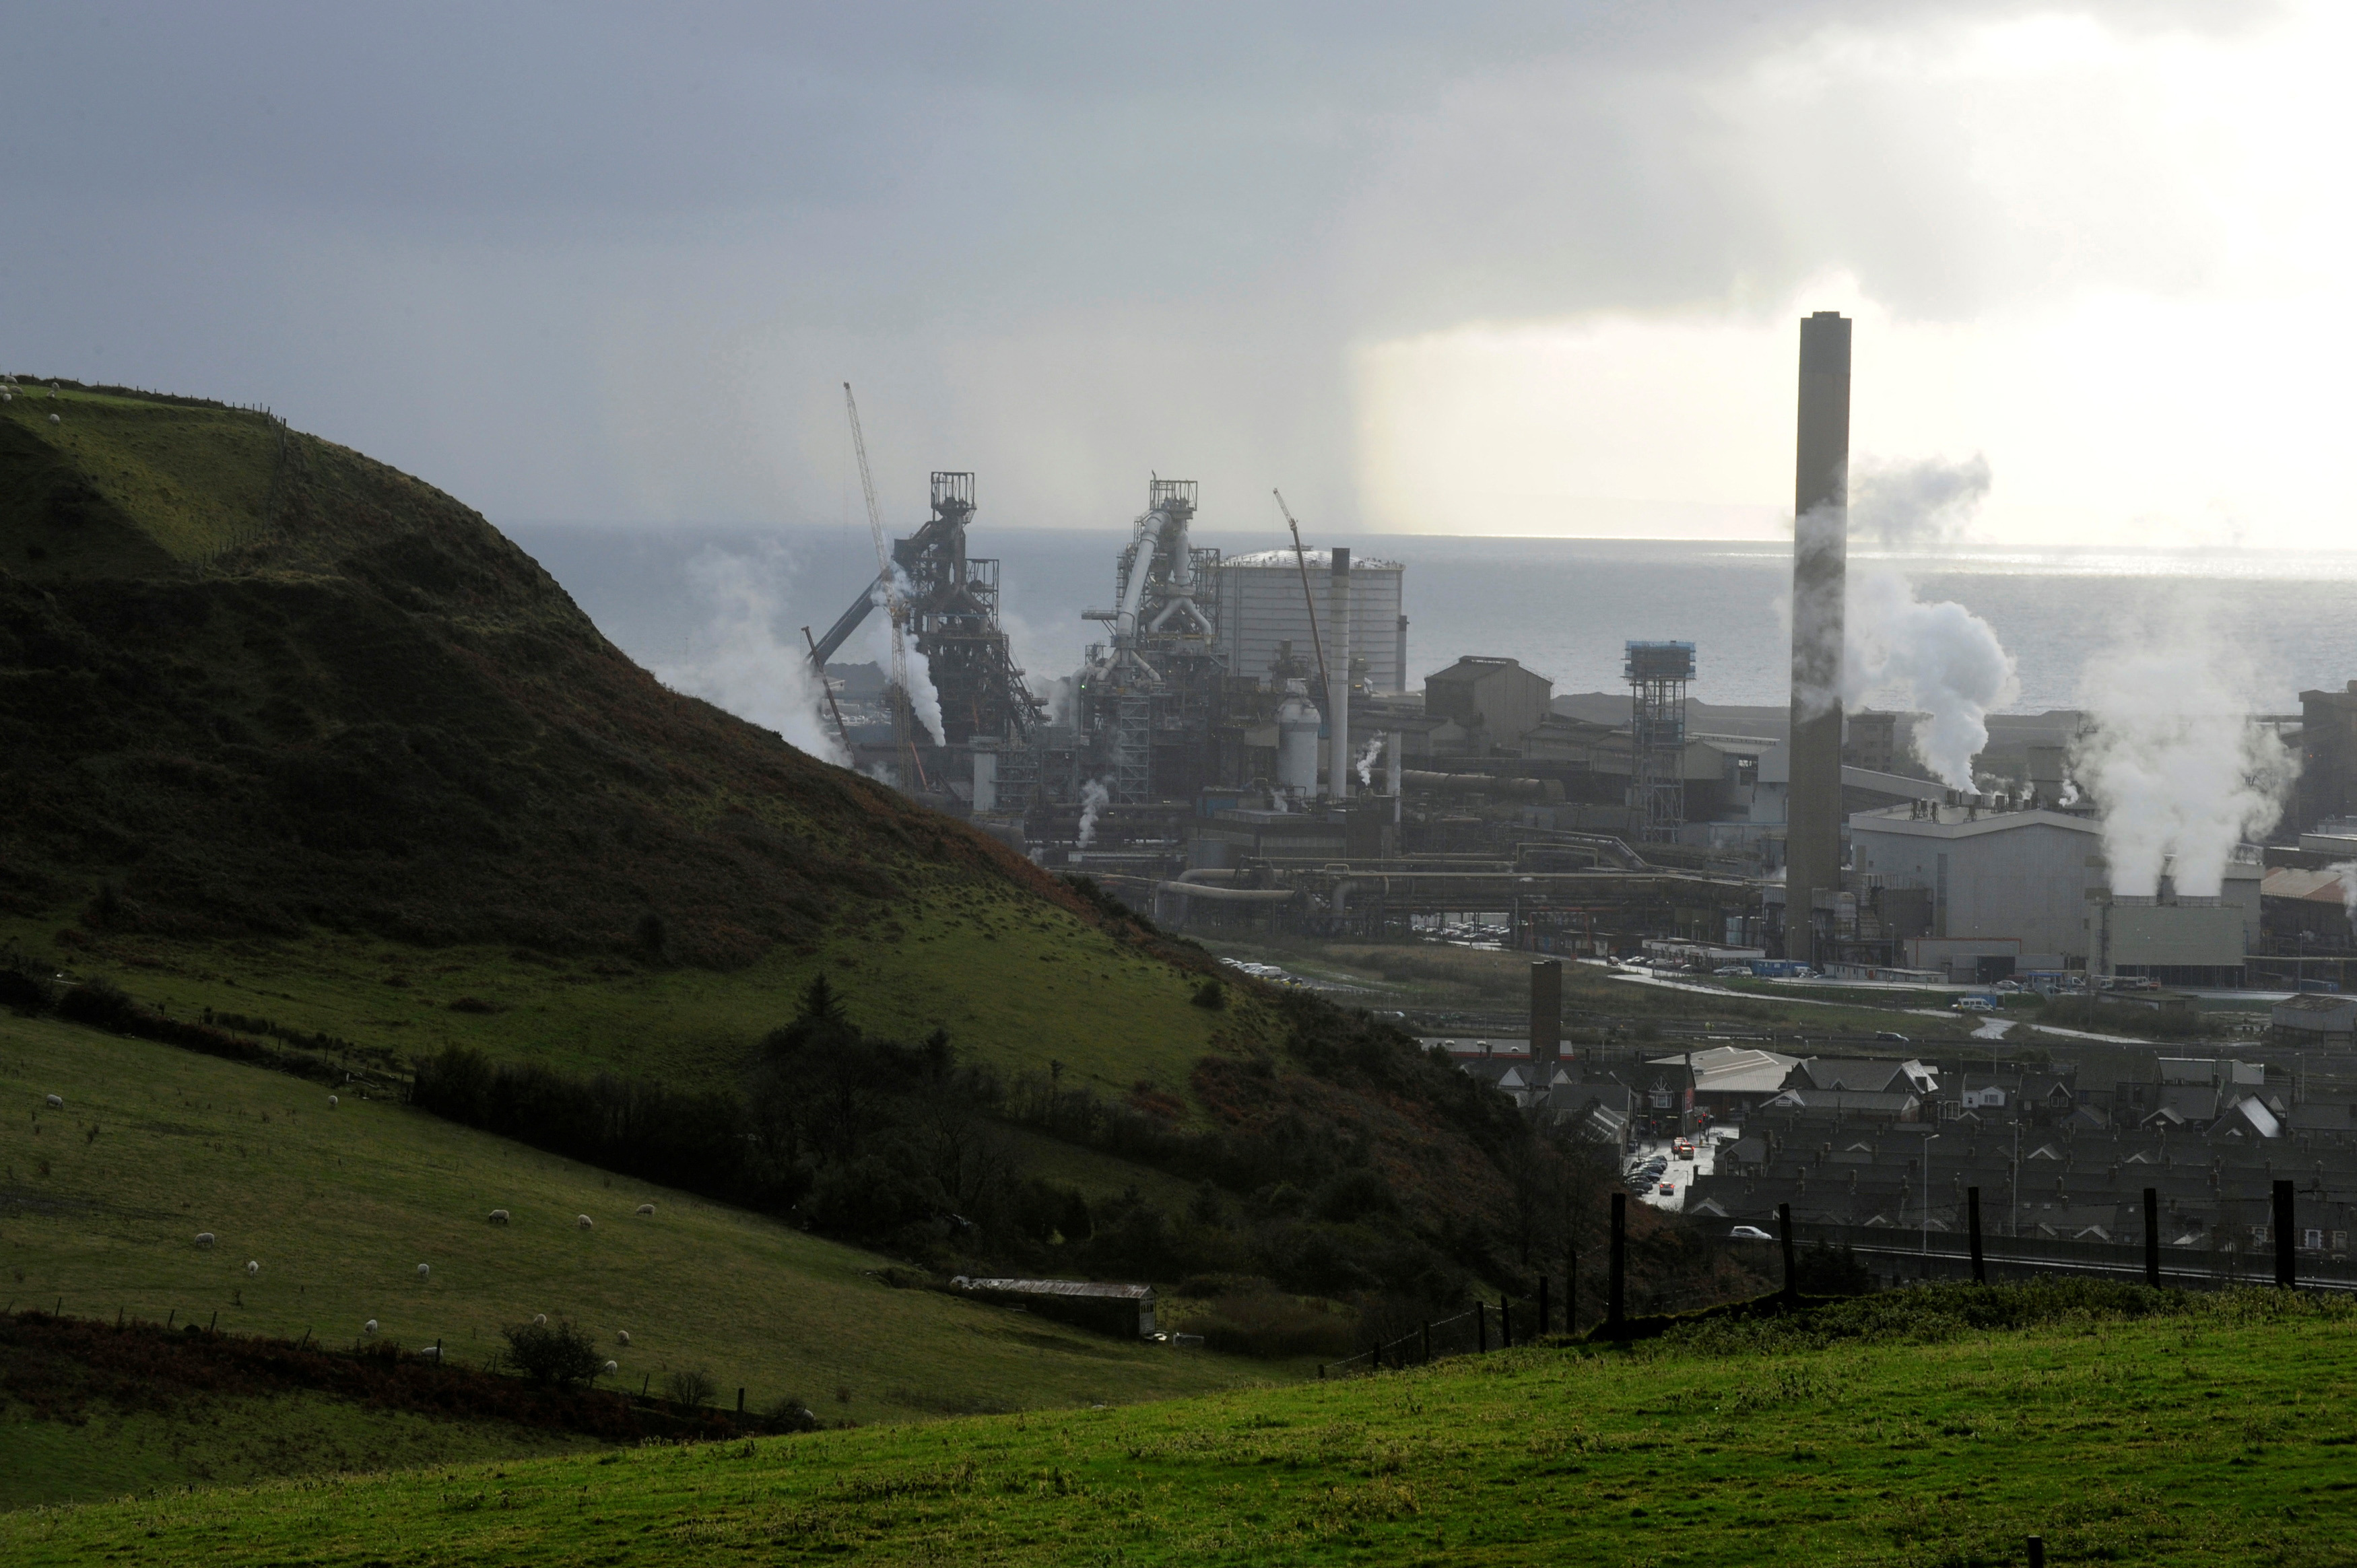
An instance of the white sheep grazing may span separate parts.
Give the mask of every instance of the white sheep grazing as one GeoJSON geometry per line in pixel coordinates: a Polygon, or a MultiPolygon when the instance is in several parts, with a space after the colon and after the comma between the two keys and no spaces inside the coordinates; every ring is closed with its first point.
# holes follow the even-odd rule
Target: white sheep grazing
{"type": "Polygon", "coordinates": [[[546,1326],[548,1319],[545,1314],[535,1314],[533,1321],[535,1326],[546,1326]]]}
{"type": "Polygon", "coordinates": [[[488,1222],[494,1225],[504,1226],[511,1222],[510,1211],[504,1208],[495,1208],[490,1212],[488,1222]]]}
{"type": "Polygon", "coordinates": [[[249,1261],[244,1269],[249,1278],[257,1277],[261,1270],[261,1266],[257,1261],[249,1261]]]}
{"type": "Polygon", "coordinates": [[[437,1345],[422,1348],[416,1353],[421,1359],[438,1362],[442,1359],[443,1354],[441,1347],[437,1345]]]}
{"type": "Polygon", "coordinates": [[[379,1325],[378,1320],[371,1318],[363,1323],[362,1329],[364,1336],[374,1337],[379,1331],[379,1325]]]}
{"type": "Polygon", "coordinates": [[[625,1330],[619,1330],[616,1337],[618,1344],[626,1348],[630,1344],[631,1340],[629,1331],[625,1330]]]}
{"type": "Polygon", "coordinates": [[[54,1110],[64,1110],[65,1101],[61,1096],[54,1093],[46,1095],[46,1104],[48,1109],[54,1110]]]}
{"type": "Polygon", "coordinates": [[[210,1249],[215,1243],[216,1238],[213,1232],[199,1232],[195,1238],[195,1244],[200,1249],[210,1249]]]}
{"type": "Polygon", "coordinates": [[[651,1203],[643,1203],[635,1211],[638,1216],[652,1216],[656,1211],[655,1204],[651,1203]]]}
{"type": "Polygon", "coordinates": [[[431,1274],[431,1265],[425,1263],[420,1263],[416,1269],[417,1277],[422,1281],[429,1279],[431,1274]]]}
{"type": "Polygon", "coordinates": [[[328,1102],[330,1109],[339,1108],[339,1100],[338,1096],[331,1093],[328,1098],[328,1102]]]}
{"type": "Polygon", "coordinates": [[[619,1372],[619,1363],[610,1359],[604,1363],[603,1372],[608,1375],[612,1375],[619,1372]]]}
{"type": "Polygon", "coordinates": [[[576,1228],[583,1230],[593,1229],[594,1225],[592,1219],[585,1214],[576,1216],[576,1228]]]}

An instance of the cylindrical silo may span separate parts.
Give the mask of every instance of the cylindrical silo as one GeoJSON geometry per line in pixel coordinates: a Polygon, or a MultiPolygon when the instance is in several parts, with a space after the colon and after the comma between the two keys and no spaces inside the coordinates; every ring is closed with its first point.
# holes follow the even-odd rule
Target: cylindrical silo
{"type": "Polygon", "coordinates": [[[1277,746],[1277,786],[1280,792],[1305,800],[1316,796],[1321,718],[1316,706],[1308,697],[1306,683],[1298,679],[1286,682],[1285,694],[1276,710],[1277,746]]]}

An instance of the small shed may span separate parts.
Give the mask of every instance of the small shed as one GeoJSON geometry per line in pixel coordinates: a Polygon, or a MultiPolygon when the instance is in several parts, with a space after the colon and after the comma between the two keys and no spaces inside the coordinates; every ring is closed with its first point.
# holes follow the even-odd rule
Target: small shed
{"type": "Polygon", "coordinates": [[[951,1283],[960,1290],[1007,1306],[1018,1305],[1035,1313],[1103,1332],[1135,1337],[1151,1337],[1156,1331],[1156,1292],[1151,1285],[1058,1280],[956,1277],[951,1283]]]}

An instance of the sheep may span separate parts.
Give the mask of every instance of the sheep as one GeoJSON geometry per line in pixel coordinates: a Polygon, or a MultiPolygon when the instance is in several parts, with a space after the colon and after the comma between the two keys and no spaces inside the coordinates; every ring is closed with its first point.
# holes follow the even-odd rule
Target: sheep
{"type": "Polygon", "coordinates": [[[505,1226],[511,1223],[510,1211],[504,1208],[495,1208],[489,1213],[488,1223],[499,1226],[505,1226]]]}
{"type": "Polygon", "coordinates": [[[431,1273],[431,1264],[421,1263],[416,1266],[416,1274],[420,1281],[429,1280],[431,1273]]]}
{"type": "Polygon", "coordinates": [[[635,1211],[637,1215],[641,1217],[651,1216],[656,1212],[656,1206],[651,1202],[640,1205],[635,1211]]]}
{"type": "Polygon", "coordinates": [[[594,1222],[588,1215],[576,1215],[576,1229],[586,1231],[594,1228],[594,1222]]]}
{"type": "Polygon", "coordinates": [[[548,1319],[545,1314],[535,1314],[533,1320],[534,1325],[544,1326],[547,1325],[548,1319]]]}
{"type": "Polygon", "coordinates": [[[617,1361],[609,1359],[604,1363],[603,1373],[607,1375],[613,1375],[619,1373],[619,1365],[617,1361]]]}
{"type": "Polygon", "coordinates": [[[438,1345],[421,1348],[416,1353],[420,1359],[439,1363],[443,1357],[442,1348],[438,1345]]]}
{"type": "Polygon", "coordinates": [[[378,1320],[371,1318],[363,1323],[362,1329],[364,1336],[374,1337],[379,1331],[379,1325],[378,1320]]]}
{"type": "Polygon", "coordinates": [[[257,1261],[249,1261],[244,1268],[249,1278],[258,1277],[261,1271],[261,1266],[257,1261]]]}
{"type": "Polygon", "coordinates": [[[629,1347],[631,1341],[630,1334],[626,1330],[619,1330],[616,1337],[618,1344],[625,1348],[629,1347]]]}
{"type": "Polygon", "coordinates": [[[195,1238],[195,1245],[200,1249],[210,1249],[214,1246],[216,1240],[214,1233],[208,1231],[198,1233],[195,1238]]]}
{"type": "Polygon", "coordinates": [[[46,1102],[47,1108],[55,1111],[62,1111],[65,1106],[65,1102],[61,1095],[51,1093],[46,1096],[46,1102]]]}
{"type": "Polygon", "coordinates": [[[332,1093],[328,1098],[328,1103],[330,1109],[337,1109],[339,1104],[339,1097],[332,1093]]]}

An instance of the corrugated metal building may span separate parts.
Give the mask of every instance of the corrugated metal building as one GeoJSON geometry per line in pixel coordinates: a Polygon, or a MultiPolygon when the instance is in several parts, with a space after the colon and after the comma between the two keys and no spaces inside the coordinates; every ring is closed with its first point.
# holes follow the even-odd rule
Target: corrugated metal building
{"type": "MultiPolygon", "coordinates": [[[[1266,681],[1281,643],[1290,643],[1295,660],[1316,671],[1309,612],[1304,602],[1301,566],[1291,549],[1275,549],[1224,558],[1218,566],[1217,593],[1219,643],[1232,675],[1266,681]]],[[[1406,689],[1406,622],[1404,614],[1404,567],[1400,563],[1361,558],[1351,562],[1351,649],[1355,661],[1363,660],[1367,690],[1392,693],[1406,689]]],[[[1331,602],[1331,551],[1306,551],[1309,589],[1317,606],[1319,637],[1329,650],[1334,646],[1332,629],[1326,625],[1331,602]]]]}
{"type": "Polygon", "coordinates": [[[1156,1292],[1151,1285],[1059,1280],[989,1279],[959,1276],[951,1283],[959,1289],[1005,1305],[1020,1305],[1031,1312],[1125,1337],[1149,1337],[1156,1332],[1156,1292]]]}

